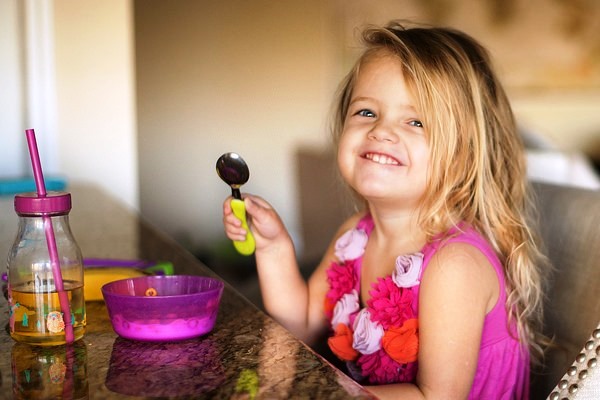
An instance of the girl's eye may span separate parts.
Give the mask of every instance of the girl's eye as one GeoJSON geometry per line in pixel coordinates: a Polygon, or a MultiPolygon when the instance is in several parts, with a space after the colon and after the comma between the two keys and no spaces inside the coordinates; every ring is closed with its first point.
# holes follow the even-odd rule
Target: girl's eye
{"type": "Polygon", "coordinates": [[[371,117],[369,118],[375,117],[375,114],[371,111],[367,109],[364,109],[359,111],[355,114],[357,115],[365,117],[371,117]]]}
{"type": "Polygon", "coordinates": [[[409,125],[420,128],[423,128],[423,123],[421,121],[417,120],[413,120],[409,122],[409,125]]]}

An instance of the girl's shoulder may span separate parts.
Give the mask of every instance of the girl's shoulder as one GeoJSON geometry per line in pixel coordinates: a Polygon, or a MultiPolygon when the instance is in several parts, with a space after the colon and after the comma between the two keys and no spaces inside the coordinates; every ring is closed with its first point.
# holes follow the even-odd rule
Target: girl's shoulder
{"type": "Polygon", "coordinates": [[[466,224],[459,224],[459,226],[452,228],[444,234],[439,235],[425,247],[424,252],[443,260],[449,257],[453,258],[458,257],[468,257],[477,264],[483,264],[491,266],[495,270],[502,270],[500,259],[489,241],[473,227],[466,224]]]}
{"type": "Polygon", "coordinates": [[[427,267],[422,273],[423,282],[426,286],[435,285],[434,293],[439,293],[441,285],[459,293],[468,288],[474,301],[476,296],[485,303],[485,309],[488,313],[496,303],[500,295],[499,290],[505,286],[501,275],[499,261],[488,242],[474,230],[468,229],[441,241],[439,246],[428,257],[427,267]]]}

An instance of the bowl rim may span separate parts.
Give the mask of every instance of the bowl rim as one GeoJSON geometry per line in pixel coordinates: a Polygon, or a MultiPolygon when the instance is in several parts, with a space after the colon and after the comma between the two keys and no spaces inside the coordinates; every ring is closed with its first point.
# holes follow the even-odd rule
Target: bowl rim
{"type": "Polygon", "coordinates": [[[157,299],[182,298],[196,296],[200,294],[214,294],[217,292],[221,292],[224,288],[224,283],[221,279],[214,277],[199,275],[180,274],[176,275],[153,275],[125,278],[109,282],[102,285],[101,290],[103,297],[107,294],[112,297],[125,298],[157,299]],[[173,295],[140,296],[112,292],[108,290],[108,287],[118,282],[154,279],[161,279],[159,280],[183,278],[199,278],[216,282],[218,286],[205,291],[193,293],[188,293],[173,295]]]}

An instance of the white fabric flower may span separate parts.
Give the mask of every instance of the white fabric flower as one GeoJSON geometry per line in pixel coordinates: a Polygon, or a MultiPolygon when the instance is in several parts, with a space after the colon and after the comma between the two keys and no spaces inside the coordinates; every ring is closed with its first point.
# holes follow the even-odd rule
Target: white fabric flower
{"type": "Polygon", "coordinates": [[[360,229],[353,229],[346,232],[336,241],[335,248],[335,255],[341,262],[345,262],[347,260],[353,260],[363,255],[368,240],[368,236],[364,230],[360,229]]]}
{"type": "Polygon", "coordinates": [[[384,334],[383,328],[380,324],[372,322],[370,319],[370,312],[365,308],[360,311],[355,320],[353,330],[354,330],[353,337],[353,348],[363,354],[371,354],[377,351],[381,348],[381,340],[384,334]]]}
{"type": "Polygon", "coordinates": [[[424,256],[420,251],[409,255],[404,255],[397,257],[395,270],[392,274],[392,281],[399,287],[406,288],[414,286],[419,283],[419,278],[424,256]]]}
{"type": "Polygon", "coordinates": [[[331,325],[334,330],[340,322],[341,323],[350,326],[350,315],[358,311],[359,307],[358,294],[356,290],[352,290],[352,292],[344,294],[336,304],[333,311],[333,316],[331,321],[331,325]]]}

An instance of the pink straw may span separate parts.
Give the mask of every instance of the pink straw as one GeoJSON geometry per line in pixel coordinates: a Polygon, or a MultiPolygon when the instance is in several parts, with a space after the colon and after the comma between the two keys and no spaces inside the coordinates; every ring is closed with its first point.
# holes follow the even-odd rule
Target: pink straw
{"type": "MultiPolygon", "coordinates": [[[[56,242],[51,217],[47,215],[43,215],[44,226],[46,238],[51,264],[56,289],[58,293],[61,310],[64,316],[65,328],[65,337],[66,343],[72,343],[74,338],[68,294],[64,290],[64,285],[60,268],[60,264],[56,242]]],[[[38,149],[34,130],[29,128],[26,132],[27,141],[33,169],[34,178],[37,190],[38,197],[46,197],[46,191],[38,149]]]]}

